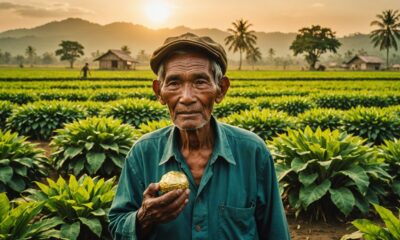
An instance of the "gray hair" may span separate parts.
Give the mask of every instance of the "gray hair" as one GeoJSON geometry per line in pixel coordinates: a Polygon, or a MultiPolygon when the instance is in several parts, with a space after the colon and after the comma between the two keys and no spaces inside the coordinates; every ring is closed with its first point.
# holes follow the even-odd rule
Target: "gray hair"
{"type": "MultiPolygon", "coordinates": [[[[223,76],[222,70],[219,64],[213,59],[209,58],[211,69],[214,79],[214,81],[218,89],[219,91],[220,89],[220,82],[223,76]]],[[[164,60],[160,65],[160,66],[157,73],[157,79],[160,83],[160,86],[162,86],[164,82],[165,75],[164,60]]],[[[180,50],[179,51],[175,51],[173,52],[169,55],[170,57],[176,55],[183,55],[188,53],[190,52],[180,50]]]]}

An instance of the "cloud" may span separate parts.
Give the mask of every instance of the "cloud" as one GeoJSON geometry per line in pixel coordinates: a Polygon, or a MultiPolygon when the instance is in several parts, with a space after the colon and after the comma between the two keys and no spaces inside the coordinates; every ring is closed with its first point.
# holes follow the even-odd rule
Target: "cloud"
{"type": "Polygon", "coordinates": [[[325,4],[319,2],[315,2],[317,3],[312,4],[312,7],[316,8],[320,8],[325,6],[325,4]]]}
{"type": "Polygon", "coordinates": [[[47,6],[38,7],[29,5],[21,4],[17,4],[10,2],[0,2],[0,11],[5,10],[12,11],[16,14],[23,17],[39,18],[60,17],[71,17],[92,14],[93,12],[84,8],[72,7],[67,3],[63,3],[57,2],[47,6]]]}

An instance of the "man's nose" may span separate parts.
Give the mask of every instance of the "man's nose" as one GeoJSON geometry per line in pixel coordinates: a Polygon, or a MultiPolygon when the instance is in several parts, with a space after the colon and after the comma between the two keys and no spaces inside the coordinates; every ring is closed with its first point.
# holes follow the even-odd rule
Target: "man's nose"
{"type": "Polygon", "coordinates": [[[180,102],[184,104],[190,104],[194,102],[195,102],[194,92],[193,91],[193,86],[192,88],[191,84],[184,84],[182,88],[181,99],[180,97],[180,102]]]}

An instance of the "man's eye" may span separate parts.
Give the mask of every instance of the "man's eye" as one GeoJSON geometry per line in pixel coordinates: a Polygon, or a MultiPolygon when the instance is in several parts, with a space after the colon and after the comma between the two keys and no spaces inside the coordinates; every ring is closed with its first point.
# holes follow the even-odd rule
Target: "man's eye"
{"type": "Polygon", "coordinates": [[[179,84],[178,81],[174,80],[170,81],[166,84],[169,86],[175,86],[179,84]]]}
{"type": "Polygon", "coordinates": [[[208,82],[204,79],[198,79],[194,82],[197,84],[205,84],[208,82]]]}

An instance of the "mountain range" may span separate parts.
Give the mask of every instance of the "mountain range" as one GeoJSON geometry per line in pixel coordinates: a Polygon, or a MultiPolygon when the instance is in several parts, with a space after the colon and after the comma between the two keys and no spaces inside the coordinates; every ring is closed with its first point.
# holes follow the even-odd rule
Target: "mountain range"
{"type": "MultiPolygon", "coordinates": [[[[5,31],[0,33],[0,50],[3,52],[7,51],[13,54],[24,54],[28,45],[33,46],[38,54],[46,52],[54,52],[58,48],[58,44],[63,40],[79,41],[85,48],[85,52],[86,56],[90,56],[92,52],[98,51],[105,52],[109,49],[120,49],[122,45],[127,45],[131,51],[133,56],[142,49],[149,54],[156,48],[161,45],[165,38],[182,34],[187,32],[191,32],[198,35],[208,35],[219,43],[224,44],[224,38],[230,34],[226,31],[214,28],[203,28],[193,29],[184,26],[180,26],[173,28],[166,28],[154,30],[141,25],[124,22],[116,22],[105,25],[102,25],[78,18],[69,18],[59,21],[53,21],[40,26],[28,29],[16,29],[5,31]]],[[[268,56],[268,49],[272,48],[276,51],[276,56],[285,56],[292,53],[289,48],[297,33],[265,32],[256,32],[257,39],[257,45],[260,49],[264,57],[268,56]]],[[[358,33],[343,37],[338,38],[342,45],[339,50],[339,53],[343,53],[348,50],[353,50],[357,51],[363,49],[370,54],[382,54],[376,49],[374,49],[367,34],[358,33]]],[[[228,57],[232,59],[237,59],[239,55],[228,52],[228,57]]]]}

